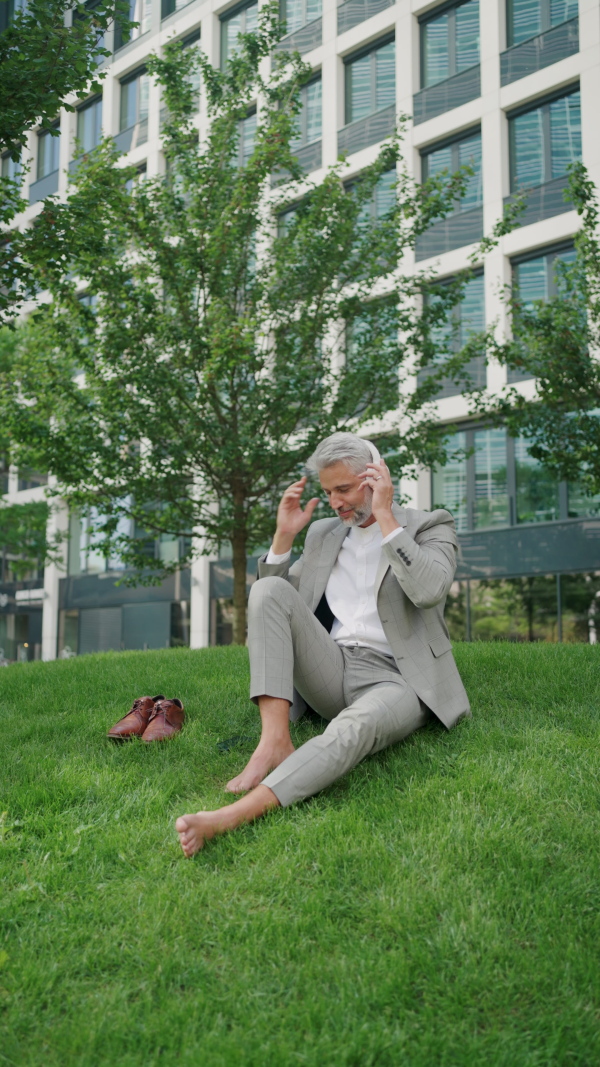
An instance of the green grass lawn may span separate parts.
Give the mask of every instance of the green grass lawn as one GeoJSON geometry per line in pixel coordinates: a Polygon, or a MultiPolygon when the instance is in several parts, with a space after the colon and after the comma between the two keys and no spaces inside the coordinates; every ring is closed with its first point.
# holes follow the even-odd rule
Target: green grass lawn
{"type": "MultiPolygon", "coordinates": [[[[183,859],[172,824],[179,813],[223,804],[222,785],[248,758],[251,742],[221,752],[218,741],[257,730],[255,709],[247,699],[247,657],[244,649],[106,654],[47,664],[16,665],[0,672],[2,721],[1,802],[0,1064],[43,1067],[82,1065],[192,1065],[196,1067],[381,1067],[482,1067],[596,1067],[600,1062],[600,734],[599,725],[600,647],[497,644],[458,645],[455,653],[473,705],[473,718],[448,734],[436,725],[371,760],[316,798],[213,841],[191,861],[183,859]],[[103,734],[139,694],[157,692],[183,698],[189,717],[184,732],[165,745],[109,744],[103,734]]],[[[295,741],[305,741],[318,727],[306,722],[295,727],[295,741]]]]}

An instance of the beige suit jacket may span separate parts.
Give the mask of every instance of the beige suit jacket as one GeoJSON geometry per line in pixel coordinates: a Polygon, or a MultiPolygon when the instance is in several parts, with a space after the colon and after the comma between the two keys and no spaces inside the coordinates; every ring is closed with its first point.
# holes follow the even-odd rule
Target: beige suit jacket
{"type": "MultiPolygon", "coordinates": [[[[457,544],[454,521],[448,512],[441,509],[429,512],[393,506],[394,516],[404,530],[382,547],[376,582],[377,607],[383,628],[400,672],[426,706],[450,729],[460,718],[470,715],[469,701],[455,663],[443,614],[445,601],[455,573],[457,544]]],[[[294,564],[266,564],[266,556],[259,560],[257,577],[278,576],[288,579],[314,613],[319,605],[342,543],[349,530],[337,517],[315,521],[308,530],[303,555],[294,564]]]]}

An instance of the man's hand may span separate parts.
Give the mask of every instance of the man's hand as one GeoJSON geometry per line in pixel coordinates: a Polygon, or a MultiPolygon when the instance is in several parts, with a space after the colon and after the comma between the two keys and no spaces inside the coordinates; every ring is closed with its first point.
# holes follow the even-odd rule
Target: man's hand
{"type": "Polygon", "coordinates": [[[400,524],[395,519],[392,512],[392,506],[394,495],[394,487],[390,473],[384,460],[367,464],[366,470],[358,476],[363,479],[362,486],[371,488],[373,492],[372,503],[372,513],[379,525],[384,537],[391,533],[395,529],[400,528],[400,524]]]}
{"type": "Polygon", "coordinates": [[[319,502],[319,498],[311,498],[303,510],[300,504],[301,497],[308,479],[304,477],[298,481],[292,484],[284,493],[280,502],[277,514],[277,526],[272,548],[274,554],[279,555],[291,550],[294,539],[297,535],[310,521],[316,507],[319,502]]]}

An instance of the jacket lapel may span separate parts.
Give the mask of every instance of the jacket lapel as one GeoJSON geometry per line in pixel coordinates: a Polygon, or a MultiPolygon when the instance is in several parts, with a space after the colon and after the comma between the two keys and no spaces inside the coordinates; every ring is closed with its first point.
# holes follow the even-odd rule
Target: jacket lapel
{"type": "MultiPolygon", "coordinates": [[[[383,551],[382,550],[375,580],[375,599],[377,600],[380,587],[384,577],[390,565],[383,551]]],[[[406,527],[407,521],[406,510],[395,504],[392,504],[392,512],[395,518],[401,526],[406,527]]]]}
{"type": "Polygon", "coordinates": [[[322,540],[320,554],[316,569],[311,610],[315,610],[323,595],[332,569],[342,544],[350,529],[340,521],[339,526],[335,526],[322,540]]]}

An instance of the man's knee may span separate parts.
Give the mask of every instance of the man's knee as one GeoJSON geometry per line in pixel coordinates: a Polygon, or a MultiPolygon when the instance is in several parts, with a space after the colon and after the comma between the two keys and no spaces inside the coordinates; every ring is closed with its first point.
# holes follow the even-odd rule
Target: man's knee
{"type": "Polygon", "coordinates": [[[275,576],[267,576],[254,582],[250,590],[249,603],[257,603],[265,599],[275,599],[278,603],[286,596],[290,586],[286,579],[275,576]]]}

